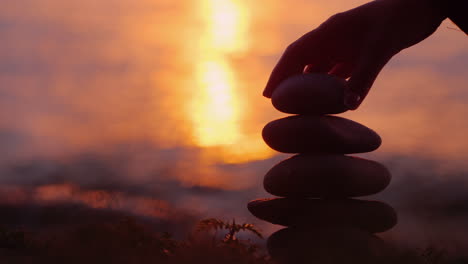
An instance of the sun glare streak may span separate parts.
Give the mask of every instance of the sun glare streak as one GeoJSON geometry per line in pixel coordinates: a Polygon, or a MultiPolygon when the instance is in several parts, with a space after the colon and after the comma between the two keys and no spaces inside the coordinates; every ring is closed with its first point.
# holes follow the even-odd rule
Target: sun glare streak
{"type": "Polygon", "coordinates": [[[195,108],[195,119],[196,135],[198,143],[202,146],[206,146],[227,145],[235,143],[239,138],[240,133],[237,120],[238,114],[235,103],[236,99],[233,92],[231,71],[226,63],[222,60],[213,60],[200,63],[199,68],[199,74],[200,82],[203,88],[203,92],[196,98],[196,102],[199,107],[195,108]]]}
{"type": "Polygon", "coordinates": [[[242,5],[234,0],[208,0],[206,8],[210,22],[211,41],[214,47],[222,52],[239,52],[245,50],[246,46],[245,41],[247,39],[246,32],[248,25],[247,11],[242,9],[242,5]]]}
{"type": "Polygon", "coordinates": [[[198,146],[218,149],[215,156],[226,162],[238,163],[270,156],[271,152],[263,143],[258,135],[254,138],[243,133],[241,122],[245,115],[242,97],[239,87],[240,81],[237,80],[236,71],[231,64],[231,57],[236,56],[242,56],[248,49],[248,39],[249,18],[245,3],[240,0],[201,0],[201,15],[203,23],[203,32],[199,37],[198,56],[195,65],[197,84],[190,115],[194,126],[194,139],[198,146]]]}
{"type": "Polygon", "coordinates": [[[235,144],[239,139],[241,134],[239,124],[240,110],[234,78],[234,72],[229,63],[227,57],[231,54],[243,51],[246,46],[243,42],[246,38],[246,23],[245,14],[236,0],[203,0],[202,13],[206,29],[201,37],[200,50],[200,56],[197,67],[197,76],[200,92],[194,97],[194,104],[193,115],[196,141],[200,146],[207,147],[235,144]]]}

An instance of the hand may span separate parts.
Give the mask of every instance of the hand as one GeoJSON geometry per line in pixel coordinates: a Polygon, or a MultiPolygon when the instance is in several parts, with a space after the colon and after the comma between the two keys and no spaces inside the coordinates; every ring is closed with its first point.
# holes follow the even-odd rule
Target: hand
{"type": "Polygon", "coordinates": [[[402,50],[418,43],[432,34],[446,17],[444,13],[435,0],[376,0],[348,11],[334,15],[314,30],[306,34],[288,46],[272,73],[263,94],[267,97],[271,97],[274,91],[279,84],[289,77],[307,72],[327,73],[341,77],[348,80],[344,98],[345,104],[349,109],[356,110],[367,94],[381,70],[391,58],[402,50]]]}

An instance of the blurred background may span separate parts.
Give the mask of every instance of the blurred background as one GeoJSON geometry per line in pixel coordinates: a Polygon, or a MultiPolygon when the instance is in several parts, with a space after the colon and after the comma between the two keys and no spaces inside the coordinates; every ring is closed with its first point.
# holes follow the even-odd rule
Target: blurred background
{"type": "MultiPolygon", "coordinates": [[[[256,223],[267,234],[278,228],[253,219],[246,210],[246,203],[253,198],[268,197],[262,186],[263,176],[269,168],[287,156],[268,149],[261,139],[261,129],[268,122],[282,116],[261,93],[271,70],[287,45],[337,12],[347,10],[366,2],[358,0],[182,0],[178,1],[162,0],[3,0],[0,9],[0,195],[3,203],[14,204],[71,202],[94,208],[122,210],[166,221],[218,217],[256,223]]],[[[447,19],[435,34],[425,41],[397,55],[383,71],[360,109],[343,115],[374,129],[382,136],[383,144],[379,151],[361,156],[384,163],[394,175],[392,185],[376,198],[384,200],[398,210],[400,224],[383,236],[409,245],[440,244],[460,252],[468,248],[468,239],[462,235],[468,231],[468,120],[468,51],[466,35],[447,19]]],[[[26,215],[24,221],[35,221],[26,215]]]]}

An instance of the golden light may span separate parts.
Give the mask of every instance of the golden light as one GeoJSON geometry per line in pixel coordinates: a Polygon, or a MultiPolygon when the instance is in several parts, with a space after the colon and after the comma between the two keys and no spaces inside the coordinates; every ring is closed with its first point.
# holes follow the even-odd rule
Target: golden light
{"type": "Polygon", "coordinates": [[[257,158],[263,158],[271,154],[261,140],[259,134],[253,139],[242,132],[241,120],[244,115],[241,95],[235,69],[230,65],[230,57],[235,56],[240,56],[248,50],[248,33],[249,21],[248,12],[242,0],[202,0],[200,13],[203,23],[203,34],[199,37],[198,56],[196,66],[197,90],[195,95],[192,99],[193,103],[190,114],[194,127],[194,137],[196,144],[202,147],[213,147],[218,149],[217,155],[221,155],[224,161],[231,162],[241,162],[257,158]]]}
{"type": "Polygon", "coordinates": [[[241,2],[234,0],[205,0],[204,5],[208,20],[209,26],[208,38],[211,38],[212,47],[221,52],[239,52],[245,49],[247,46],[245,42],[247,38],[248,18],[248,11],[242,8],[243,6],[241,2]]]}
{"type": "Polygon", "coordinates": [[[233,91],[231,72],[228,66],[223,60],[215,60],[211,61],[204,61],[200,63],[198,73],[203,90],[195,100],[198,107],[195,108],[194,117],[196,132],[196,140],[200,146],[206,146],[227,145],[235,143],[239,138],[240,133],[238,125],[238,115],[235,95],[233,91]]]}
{"type": "Polygon", "coordinates": [[[240,4],[234,0],[202,0],[201,13],[205,29],[200,39],[199,56],[197,67],[197,78],[199,93],[194,97],[193,118],[195,130],[195,137],[198,145],[205,147],[234,144],[240,138],[239,117],[239,98],[236,97],[234,73],[226,57],[230,54],[240,51],[246,47],[241,41],[247,38],[245,32],[246,22],[243,16],[246,12],[242,12],[240,4]]]}

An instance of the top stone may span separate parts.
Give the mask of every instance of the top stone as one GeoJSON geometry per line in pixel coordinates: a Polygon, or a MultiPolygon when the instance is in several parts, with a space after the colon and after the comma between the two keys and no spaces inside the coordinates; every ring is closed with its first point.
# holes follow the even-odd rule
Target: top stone
{"type": "Polygon", "coordinates": [[[273,106],[281,112],[295,114],[336,114],[345,112],[347,109],[344,105],[344,90],[347,82],[343,79],[329,74],[307,73],[291,77],[281,83],[276,89],[271,97],[273,106]]]}

